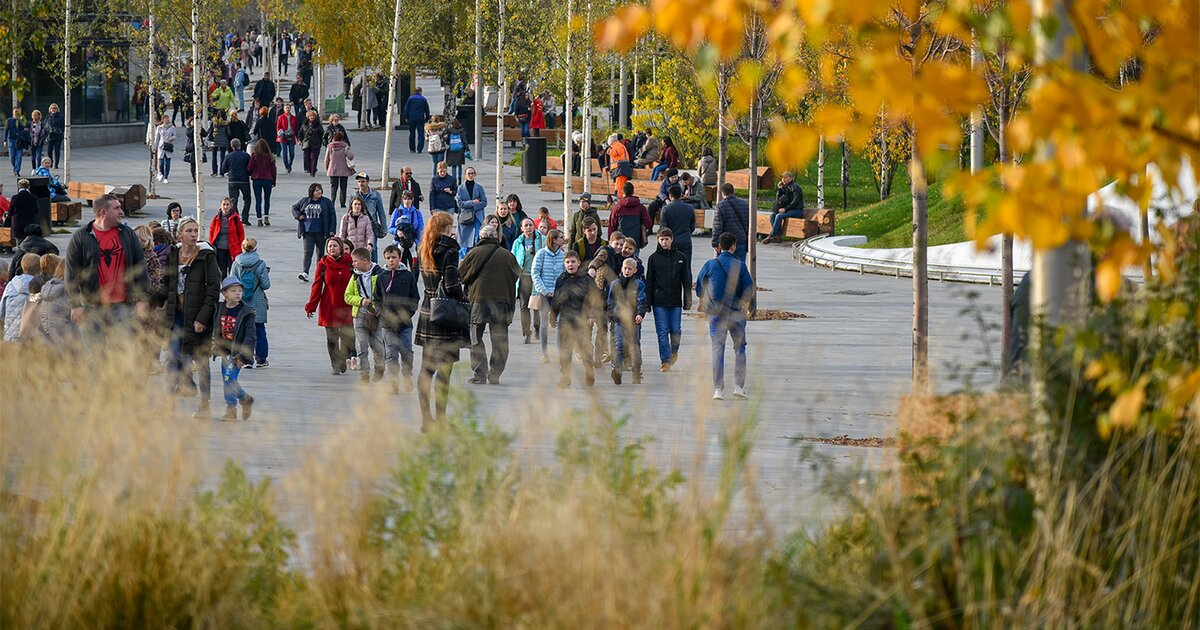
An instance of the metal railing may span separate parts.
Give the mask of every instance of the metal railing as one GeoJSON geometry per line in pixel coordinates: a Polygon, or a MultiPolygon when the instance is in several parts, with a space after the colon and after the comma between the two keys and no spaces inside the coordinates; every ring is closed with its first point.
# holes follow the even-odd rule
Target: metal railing
{"type": "MultiPolygon", "coordinates": [[[[881,260],[862,255],[832,253],[818,249],[812,245],[831,236],[820,235],[796,243],[793,247],[793,258],[802,264],[809,264],[814,267],[820,266],[835,270],[849,271],[864,274],[886,275],[898,278],[912,277],[912,263],[908,261],[881,260]]],[[[933,280],[994,285],[1002,284],[1001,270],[993,268],[935,264],[931,262],[928,266],[928,277],[933,280]]],[[[1019,282],[1025,273],[1019,271],[1014,273],[1014,282],[1019,282]]]]}

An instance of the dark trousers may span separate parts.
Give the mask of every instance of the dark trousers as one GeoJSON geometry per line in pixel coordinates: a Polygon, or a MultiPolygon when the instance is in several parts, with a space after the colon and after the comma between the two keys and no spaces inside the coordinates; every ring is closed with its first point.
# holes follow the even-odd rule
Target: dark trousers
{"type": "Polygon", "coordinates": [[[211,373],[209,365],[209,345],[203,343],[197,344],[196,336],[191,333],[191,324],[185,329],[182,310],[177,310],[171,331],[168,367],[173,385],[177,388],[181,383],[193,381],[191,375],[184,372],[196,372],[198,379],[198,399],[203,403],[210,401],[211,387],[211,373]]]}
{"type": "MultiPolygon", "coordinates": [[[[255,209],[256,217],[261,219],[264,215],[269,216],[270,204],[270,200],[273,184],[270,180],[262,179],[254,179],[252,184],[255,200],[255,209]]],[[[248,216],[245,216],[244,221],[248,221],[248,216]]]]}
{"type": "Polygon", "coordinates": [[[344,371],[347,362],[355,345],[355,334],[353,326],[325,327],[327,343],[327,348],[332,368],[344,371]]]}
{"type": "Polygon", "coordinates": [[[52,159],[53,168],[57,169],[60,168],[62,153],[63,141],[63,137],[50,137],[47,142],[47,155],[52,159]]]}
{"type": "Polygon", "coordinates": [[[228,182],[227,187],[229,196],[231,199],[236,213],[240,199],[242,205],[241,216],[243,223],[248,222],[251,199],[251,186],[250,182],[228,182]]]}
{"type": "Polygon", "coordinates": [[[595,365],[600,365],[603,357],[609,353],[610,344],[609,341],[609,327],[605,317],[587,326],[587,334],[590,341],[594,338],[593,351],[593,357],[595,365]]]}
{"type": "Polygon", "coordinates": [[[266,361],[268,356],[269,347],[265,323],[256,323],[256,337],[255,358],[257,362],[261,363],[266,361]]]}
{"type": "Polygon", "coordinates": [[[320,150],[319,146],[315,148],[307,148],[303,150],[304,164],[304,168],[306,172],[313,176],[316,174],[320,150]]]}
{"type": "Polygon", "coordinates": [[[561,373],[560,384],[570,385],[571,381],[573,357],[575,353],[579,353],[584,369],[586,382],[590,384],[594,382],[594,364],[590,336],[585,322],[577,322],[565,321],[560,318],[558,330],[558,346],[560,369],[561,373]]]}
{"type": "Polygon", "coordinates": [[[681,243],[680,244],[677,239],[673,244],[673,248],[682,253],[686,261],[689,272],[692,270],[691,264],[692,260],[693,246],[691,242],[681,243]]]}
{"type": "Polygon", "coordinates": [[[458,360],[459,350],[456,342],[452,345],[436,342],[428,342],[422,348],[421,364],[418,379],[418,397],[421,409],[423,428],[434,423],[435,419],[440,422],[445,420],[451,374],[454,363],[458,360]],[[434,399],[434,410],[430,406],[431,394],[434,399]]]}
{"type": "Polygon", "coordinates": [[[476,378],[480,380],[486,379],[498,381],[505,369],[509,353],[508,323],[487,323],[485,324],[473,324],[472,343],[470,350],[471,367],[476,378]],[[485,326],[488,330],[492,348],[492,353],[489,361],[484,343],[483,336],[485,326]]]}
{"type": "Polygon", "coordinates": [[[323,234],[317,233],[306,232],[303,236],[304,243],[303,270],[305,274],[309,273],[314,253],[319,257],[323,254],[325,246],[326,238],[323,234]]]}
{"type": "Polygon", "coordinates": [[[228,248],[223,249],[216,249],[215,251],[217,262],[222,278],[228,277],[233,258],[228,248]]]}
{"type": "Polygon", "coordinates": [[[425,149],[425,132],[423,123],[409,121],[409,144],[411,152],[419,152],[423,153],[425,149]]]}
{"type": "Polygon", "coordinates": [[[330,176],[330,184],[331,192],[329,196],[331,202],[336,201],[342,208],[346,208],[346,198],[348,182],[348,177],[344,176],[330,176]],[[340,188],[340,199],[338,192],[340,188]]]}
{"type": "Polygon", "coordinates": [[[227,150],[224,148],[213,147],[211,150],[212,175],[218,174],[220,166],[226,155],[227,150]]]}

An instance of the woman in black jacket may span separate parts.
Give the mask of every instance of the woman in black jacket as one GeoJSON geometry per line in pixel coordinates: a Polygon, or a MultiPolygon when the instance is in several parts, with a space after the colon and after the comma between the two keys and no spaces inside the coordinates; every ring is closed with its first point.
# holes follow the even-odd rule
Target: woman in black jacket
{"type": "Polygon", "coordinates": [[[275,118],[269,115],[269,111],[267,107],[259,107],[259,116],[255,124],[254,133],[257,139],[266,142],[271,153],[274,154],[276,147],[276,125],[275,118]]]}
{"type": "Polygon", "coordinates": [[[319,157],[323,145],[324,129],[316,112],[309,110],[297,133],[304,160],[304,170],[312,176],[316,176],[319,157]]]}
{"type": "Polygon", "coordinates": [[[414,343],[422,347],[421,366],[418,382],[418,393],[422,417],[422,432],[428,431],[434,424],[445,420],[450,378],[453,365],[458,359],[460,349],[469,346],[468,329],[447,328],[431,321],[432,300],[437,294],[439,286],[444,286],[445,296],[465,302],[466,296],[458,275],[459,245],[455,238],[454,220],[449,213],[437,212],[432,215],[419,247],[420,265],[424,289],[414,343]],[[431,412],[430,401],[431,392],[435,395],[436,416],[431,412]]]}
{"type": "Polygon", "coordinates": [[[164,315],[171,332],[171,355],[170,364],[174,378],[172,386],[173,393],[183,389],[186,395],[197,388],[191,377],[183,377],[185,362],[190,362],[193,370],[199,373],[199,404],[195,417],[207,417],[210,413],[211,376],[209,366],[212,335],[211,327],[217,305],[221,278],[214,250],[206,243],[199,242],[200,227],[194,218],[188,217],[181,220],[178,230],[179,243],[172,248],[168,254],[161,299],[164,303],[164,315]]]}

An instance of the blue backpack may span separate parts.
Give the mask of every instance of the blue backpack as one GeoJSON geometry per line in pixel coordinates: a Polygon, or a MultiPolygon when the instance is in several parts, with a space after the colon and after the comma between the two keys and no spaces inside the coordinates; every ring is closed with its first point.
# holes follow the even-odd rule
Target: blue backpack
{"type": "Polygon", "coordinates": [[[248,301],[258,287],[258,283],[257,270],[259,265],[263,264],[260,259],[259,263],[249,268],[242,268],[238,277],[243,286],[243,291],[244,299],[248,301]]]}
{"type": "Polygon", "coordinates": [[[449,136],[449,143],[448,147],[450,151],[457,152],[462,152],[465,148],[461,134],[457,133],[451,133],[449,136]]]}

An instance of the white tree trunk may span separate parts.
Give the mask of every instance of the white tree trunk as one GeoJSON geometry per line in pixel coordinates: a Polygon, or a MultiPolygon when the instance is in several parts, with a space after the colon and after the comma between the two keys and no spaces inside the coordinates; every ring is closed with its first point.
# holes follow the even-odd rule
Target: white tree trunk
{"type": "Polygon", "coordinates": [[[474,117],[473,140],[476,152],[482,157],[484,151],[482,141],[483,129],[484,83],[482,78],[483,74],[482,10],[480,0],[475,0],[475,68],[474,117]]]}
{"type": "Polygon", "coordinates": [[[196,173],[195,195],[196,213],[196,218],[202,229],[205,224],[204,195],[204,174],[202,166],[202,158],[204,151],[201,135],[201,130],[203,122],[203,97],[205,92],[202,81],[203,70],[200,56],[199,33],[199,0],[192,0],[192,23],[193,103],[193,139],[195,150],[193,157],[193,163],[196,173]]]}
{"type": "Polygon", "coordinates": [[[574,5],[573,0],[567,0],[567,22],[565,94],[564,112],[565,116],[564,132],[565,136],[565,150],[563,155],[564,177],[563,204],[563,214],[564,226],[570,226],[571,204],[573,189],[573,174],[571,170],[571,162],[573,154],[571,136],[573,128],[572,113],[573,102],[572,65],[573,40],[571,27],[574,5]]]}
{"type": "Polygon", "coordinates": [[[820,135],[818,141],[818,169],[816,183],[816,207],[821,209],[825,208],[825,194],[824,179],[825,157],[826,150],[824,136],[820,135]]]}
{"type": "Polygon", "coordinates": [[[72,128],[72,105],[71,94],[72,90],[71,45],[71,34],[72,0],[66,0],[63,63],[64,91],[64,106],[62,111],[64,119],[64,129],[62,165],[62,182],[70,182],[70,159],[72,128]]]}
{"type": "MultiPolygon", "coordinates": [[[[757,280],[757,179],[758,151],[761,109],[761,100],[756,92],[751,104],[750,117],[749,172],[750,183],[748,193],[748,217],[747,252],[748,268],[752,279],[757,280]]],[[[752,294],[750,304],[750,313],[754,314],[757,310],[757,304],[756,295],[752,294]]]]}
{"type": "Polygon", "coordinates": [[[914,294],[913,302],[912,355],[912,394],[923,395],[928,392],[929,385],[928,362],[928,270],[927,253],[928,231],[927,217],[928,207],[928,193],[923,163],[916,141],[917,129],[912,132],[912,155],[910,166],[913,224],[913,269],[912,273],[914,294]]]}
{"type": "Polygon", "coordinates": [[[389,188],[391,187],[389,172],[391,147],[394,131],[394,112],[396,100],[396,90],[397,82],[399,46],[401,19],[401,0],[396,0],[392,39],[387,110],[384,147],[381,170],[381,176],[382,186],[389,188]]]}
{"type": "MultiPolygon", "coordinates": [[[[587,45],[584,84],[584,101],[582,111],[583,140],[581,144],[581,166],[580,171],[583,182],[583,191],[589,194],[591,190],[591,177],[590,162],[591,158],[592,118],[593,54],[593,46],[590,41],[587,45]]],[[[591,33],[592,0],[588,0],[587,6],[584,33],[591,33]]],[[[568,136],[567,141],[572,141],[568,136]]]]}
{"type": "Polygon", "coordinates": [[[155,86],[155,54],[154,50],[156,37],[156,24],[152,2],[148,18],[149,25],[148,46],[149,50],[147,74],[148,78],[148,87],[147,124],[149,128],[149,179],[147,189],[148,194],[152,197],[156,195],[157,155],[156,129],[155,86]]]}
{"type": "Polygon", "coordinates": [[[503,131],[505,108],[501,105],[506,102],[507,84],[503,59],[504,41],[505,7],[504,0],[499,0],[499,23],[497,43],[497,55],[498,77],[497,81],[498,95],[496,113],[496,169],[495,192],[497,203],[501,202],[503,183],[502,179],[503,167],[503,131]]]}
{"type": "Polygon", "coordinates": [[[618,127],[622,129],[629,129],[628,90],[628,74],[627,65],[624,57],[621,57],[619,64],[618,113],[618,127]]]}
{"type": "Polygon", "coordinates": [[[718,134],[718,149],[717,162],[718,180],[717,184],[718,188],[717,198],[720,199],[720,190],[725,182],[729,135],[728,124],[728,78],[723,67],[718,67],[718,134]]]}

